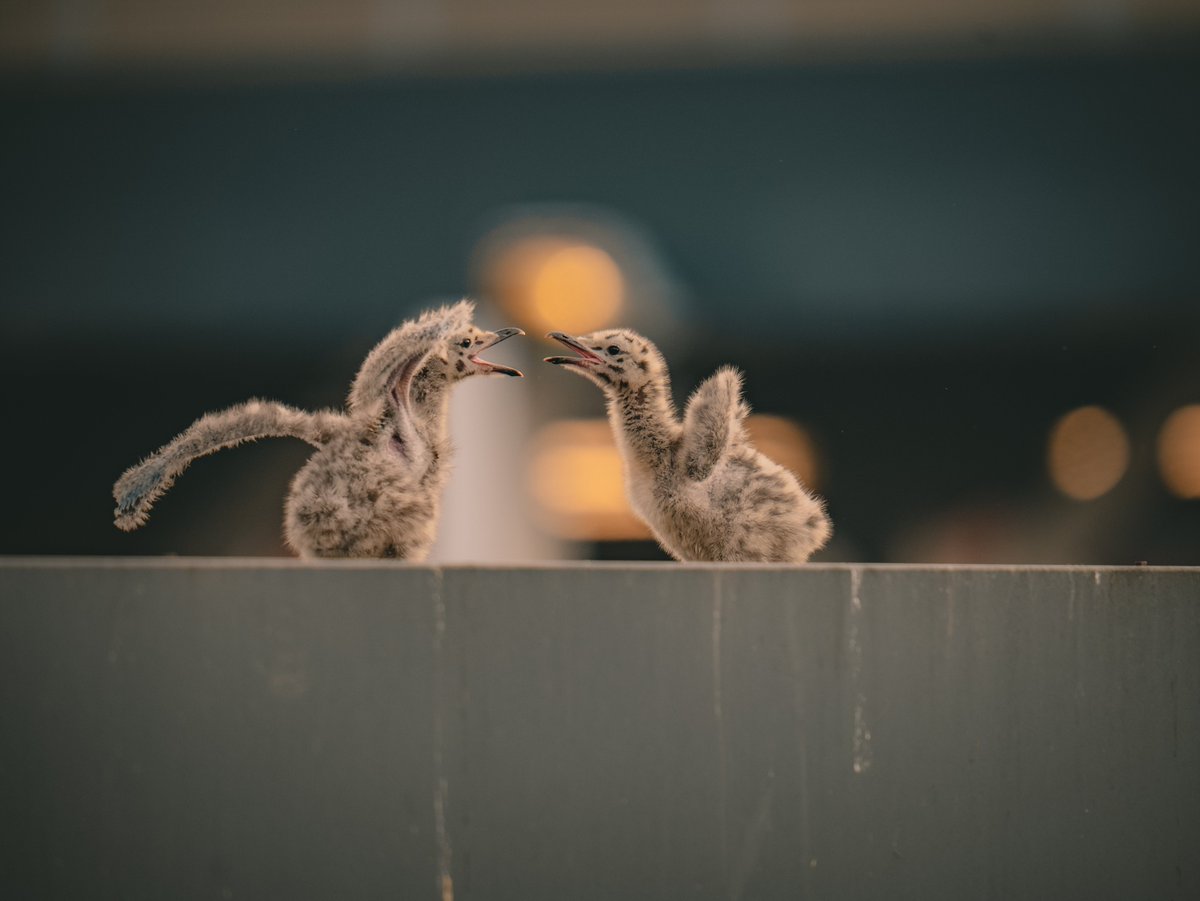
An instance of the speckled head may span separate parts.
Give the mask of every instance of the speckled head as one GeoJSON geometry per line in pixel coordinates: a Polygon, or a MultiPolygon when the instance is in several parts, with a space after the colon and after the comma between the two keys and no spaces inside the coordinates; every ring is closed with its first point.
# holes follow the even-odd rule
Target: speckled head
{"type": "Polygon", "coordinates": [[[453,382],[475,375],[497,374],[514,377],[523,377],[523,373],[514,368],[484,360],[480,355],[486,350],[512,337],[525,334],[520,328],[504,328],[493,332],[480,329],[469,324],[448,335],[444,353],[438,355],[438,360],[429,364],[444,366],[446,377],[453,382]]]}
{"type": "Polygon", "coordinates": [[[580,336],[570,336],[560,332],[552,332],[547,335],[575,352],[578,356],[553,356],[545,358],[545,362],[560,366],[584,376],[606,391],[634,390],[666,377],[667,367],[658,349],[646,338],[628,329],[603,330],[580,336]]]}

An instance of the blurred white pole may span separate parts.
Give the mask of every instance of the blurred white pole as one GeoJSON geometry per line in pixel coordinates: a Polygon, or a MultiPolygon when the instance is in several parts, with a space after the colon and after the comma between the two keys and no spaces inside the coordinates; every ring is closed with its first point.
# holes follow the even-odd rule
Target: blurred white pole
{"type": "MultiPolygon", "coordinates": [[[[541,532],[534,526],[526,475],[527,442],[535,426],[531,386],[520,380],[492,376],[467,379],[453,389],[450,404],[450,433],[456,449],[453,469],[443,500],[443,507],[438,536],[429,558],[430,563],[504,563],[562,559],[565,546],[541,532]]],[[[520,357],[516,355],[518,337],[492,351],[494,360],[511,362],[526,373],[539,362],[527,348],[520,348],[520,357]]]]}

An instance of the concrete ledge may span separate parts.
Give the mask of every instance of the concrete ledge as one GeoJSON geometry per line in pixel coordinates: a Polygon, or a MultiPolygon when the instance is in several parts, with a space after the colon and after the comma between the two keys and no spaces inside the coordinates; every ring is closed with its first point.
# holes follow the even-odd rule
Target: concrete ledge
{"type": "Polygon", "coordinates": [[[0,896],[50,898],[300,898],[561,899],[715,898],[1179,898],[1200,896],[1200,569],[818,566],[795,568],[626,564],[444,569],[380,563],[178,559],[0,560],[0,809],[0,896]]]}

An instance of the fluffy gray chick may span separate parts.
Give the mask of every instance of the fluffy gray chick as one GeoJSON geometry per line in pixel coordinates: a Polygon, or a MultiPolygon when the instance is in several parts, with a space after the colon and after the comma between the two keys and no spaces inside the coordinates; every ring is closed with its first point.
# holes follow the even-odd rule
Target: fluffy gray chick
{"type": "Polygon", "coordinates": [[[602,389],[606,397],[609,418],[624,465],[626,490],[634,511],[646,522],[663,548],[678,560],[803,563],[827,542],[832,528],[821,501],[802,487],[794,475],[756,450],[745,433],[744,422],[749,410],[741,395],[741,374],[726,366],[700,384],[689,400],[681,424],[672,399],[668,368],[660,352],[649,340],[627,329],[616,329],[575,337],[556,332],[549,334],[578,355],[546,357],[546,361],[586,377],[602,389]]]}
{"type": "Polygon", "coordinates": [[[146,523],[151,507],[195,458],[262,437],[297,437],[318,449],[293,479],[285,506],[285,538],[301,557],[390,557],[417,561],[424,559],[435,537],[441,498],[452,450],[447,435],[447,389],[461,379],[480,374],[522,375],[516,370],[480,359],[483,350],[521,332],[518,328],[486,333],[471,324],[472,303],[464,301],[428,312],[390,332],[367,356],[351,387],[346,411],[303,411],[274,402],[254,400],[202,417],[170,443],[124,473],[114,486],[115,524],[128,532],[146,523]]]}

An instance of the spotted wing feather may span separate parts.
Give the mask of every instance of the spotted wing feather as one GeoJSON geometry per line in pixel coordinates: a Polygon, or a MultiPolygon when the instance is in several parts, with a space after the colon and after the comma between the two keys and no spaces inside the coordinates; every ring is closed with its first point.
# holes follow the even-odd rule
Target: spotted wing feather
{"type": "Polygon", "coordinates": [[[685,407],[682,433],[681,456],[685,472],[690,479],[702,481],[710,475],[715,465],[734,441],[744,436],[744,420],[750,410],[742,398],[742,377],[739,371],[731,367],[723,367],[698,386],[685,407]]]}

